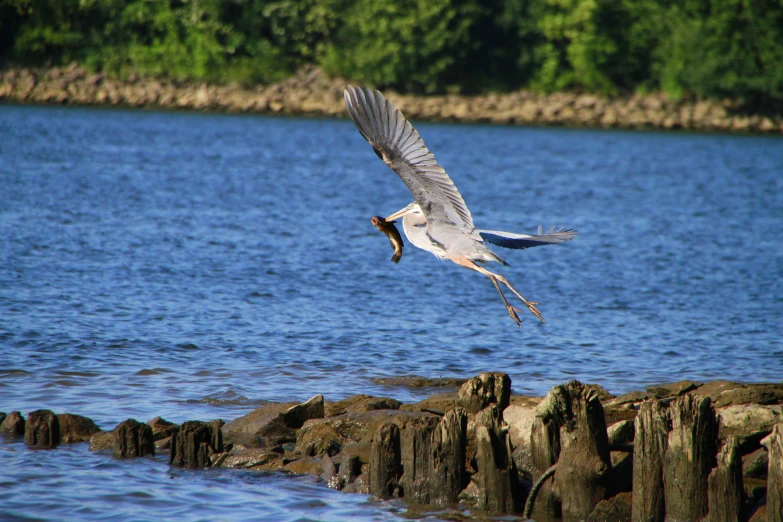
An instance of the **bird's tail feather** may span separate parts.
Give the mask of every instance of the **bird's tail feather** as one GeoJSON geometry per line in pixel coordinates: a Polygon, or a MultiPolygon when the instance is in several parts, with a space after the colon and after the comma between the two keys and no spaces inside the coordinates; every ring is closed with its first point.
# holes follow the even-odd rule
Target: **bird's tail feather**
{"type": "Polygon", "coordinates": [[[555,230],[553,226],[547,233],[543,234],[543,229],[539,226],[537,235],[517,234],[503,231],[479,230],[479,233],[484,241],[504,248],[515,249],[523,249],[532,247],[562,243],[573,239],[577,233],[575,229],[569,229],[565,230],[561,229],[555,230]]]}

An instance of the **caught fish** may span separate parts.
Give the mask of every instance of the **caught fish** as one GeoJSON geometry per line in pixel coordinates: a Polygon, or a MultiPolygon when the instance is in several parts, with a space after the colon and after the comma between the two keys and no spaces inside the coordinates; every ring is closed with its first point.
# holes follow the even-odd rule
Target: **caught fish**
{"type": "Polygon", "coordinates": [[[404,244],[400,234],[395,226],[393,221],[387,221],[382,217],[378,216],[374,216],[371,221],[374,226],[388,237],[391,245],[394,250],[394,254],[391,258],[391,262],[398,263],[401,258],[404,244]]]}

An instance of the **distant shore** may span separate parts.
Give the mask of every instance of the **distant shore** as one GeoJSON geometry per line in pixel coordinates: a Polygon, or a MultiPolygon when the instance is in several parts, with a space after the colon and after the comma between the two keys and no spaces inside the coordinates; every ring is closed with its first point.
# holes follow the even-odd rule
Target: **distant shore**
{"type": "MultiPolygon", "coordinates": [[[[571,93],[538,94],[527,91],[517,91],[503,94],[422,96],[385,93],[410,119],[417,120],[597,128],[672,129],[783,135],[783,113],[771,109],[765,114],[750,112],[735,100],[671,100],[661,93],[608,98],[596,95],[571,93]]],[[[76,64],[42,69],[18,68],[0,71],[0,103],[17,103],[154,108],[241,113],[255,113],[343,117],[345,113],[343,94],[346,80],[328,78],[317,68],[304,68],[294,76],[278,83],[251,87],[171,81],[132,77],[125,81],[90,72],[76,64]]]]}

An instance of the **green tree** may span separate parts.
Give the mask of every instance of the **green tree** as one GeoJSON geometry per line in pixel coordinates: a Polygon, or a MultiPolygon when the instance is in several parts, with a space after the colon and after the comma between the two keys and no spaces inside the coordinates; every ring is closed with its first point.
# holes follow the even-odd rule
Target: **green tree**
{"type": "Polygon", "coordinates": [[[408,0],[384,3],[373,0],[358,0],[342,14],[340,23],[330,35],[319,62],[327,72],[361,82],[407,90],[421,90],[429,92],[445,88],[449,79],[455,77],[454,69],[461,69],[460,64],[468,55],[474,43],[470,41],[471,28],[481,12],[473,2],[452,2],[448,0],[408,0]]]}

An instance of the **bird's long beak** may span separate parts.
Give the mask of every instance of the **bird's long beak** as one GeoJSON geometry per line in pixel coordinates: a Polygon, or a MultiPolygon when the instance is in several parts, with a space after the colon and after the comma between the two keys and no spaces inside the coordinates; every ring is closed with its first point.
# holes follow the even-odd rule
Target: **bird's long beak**
{"type": "Polygon", "coordinates": [[[385,218],[386,221],[389,222],[399,219],[410,213],[415,210],[410,206],[406,206],[406,207],[396,212],[385,218]]]}

